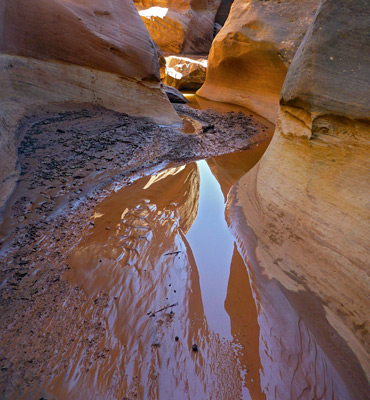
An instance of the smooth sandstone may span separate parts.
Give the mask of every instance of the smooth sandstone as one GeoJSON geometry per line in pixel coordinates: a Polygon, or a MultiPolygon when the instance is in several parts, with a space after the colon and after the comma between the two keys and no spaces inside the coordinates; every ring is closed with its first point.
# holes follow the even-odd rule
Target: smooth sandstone
{"type": "Polygon", "coordinates": [[[273,0],[266,2],[255,0],[236,0],[233,4],[228,18],[223,28],[217,35],[212,45],[208,60],[208,67],[206,81],[197,94],[206,98],[217,101],[236,104],[246,107],[275,122],[277,114],[280,92],[288,69],[292,59],[312,19],[319,2],[318,0],[290,1],[283,1],[273,0]]]}
{"type": "Polygon", "coordinates": [[[152,38],[164,52],[172,53],[195,54],[204,54],[209,52],[213,37],[213,28],[217,11],[222,0],[184,0],[180,1],[164,0],[155,0],[151,1],[139,0],[134,0],[136,6],[152,38]]]}
{"type": "Polygon", "coordinates": [[[182,93],[174,87],[163,84],[163,90],[166,94],[171,103],[188,103],[188,101],[182,93]]]}
{"type": "Polygon", "coordinates": [[[370,5],[364,2],[324,0],[293,61],[284,85],[276,130],[270,146],[258,165],[240,181],[236,193],[236,204],[241,207],[248,226],[256,238],[256,259],[265,275],[279,284],[333,363],[340,374],[353,398],[366,399],[369,392],[368,380],[370,373],[368,312],[370,308],[369,293],[370,284],[368,254],[370,231],[369,219],[370,117],[367,105],[370,104],[369,56],[368,45],[370,5]],[[323,313],[322,322],[314,316],[323,313]]]}
{"type": "Polygon", "coordinates": [[[22,0],[3,1],[0,7],[0,79],[1,83],[0,104],[0,209],[14,187],[18,174],[16,170],[17,148],[21,137],[16,133],[19,121],[26,115],[55,104],[76,103],[91,103],[136,116],[146,116],[161,124],[170,124],[180,122],[179,118],[161,89],[157,53],[153,43],[134,5],[128,0],[123,1],[113,0],[108,1],[96,0],[88,3],[82,0],[55,0],[51,1],[35,0],[25,6],[22,0]]]}
{"type": "Polygon", "coordinates": [[[130,78],[138,79],[159,80],[158,61],[149,36],[132,2],[127,0],[90,0],[33,0],[25,4],[23,0],[5,0],[0,9],[0,18],[2,29],[0,37],[0,52],[3,53],[45,60],[57,60],[114,73],[130,78]]]}

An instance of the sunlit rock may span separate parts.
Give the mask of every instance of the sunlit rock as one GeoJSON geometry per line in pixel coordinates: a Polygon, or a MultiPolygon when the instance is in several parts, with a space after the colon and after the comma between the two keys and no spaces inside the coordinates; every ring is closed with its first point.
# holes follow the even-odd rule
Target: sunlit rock
{"type": "Polygon", "coordinates": [[[177,89],[182,89],[195,90],[200,88],[204,82],[206,77],[207,61],[206,57],[188,56],[170,56],[166,58],[166,74],[163,82],[168,85],[172,86],[177,89]]]}
{"type": "Polygon", "coordinates": [[[134,0],[141,16],[152,38],[164,52],[175,53],[198,54],[208,53],[213,39],[213,29],[216,13],[222,0],[211,0],[206,2],[202,0],[185,0],[178,2],[167,0],[153,0],[149,1],[139,0],[134,0]]]}
{"type": "Polygon", "coordinates": [[[292,2],[273,0],[267,2],[258,0],[236,0],[233,4],[228,18],[223,28],[217,35],[214,41],[210,52],[206,82],[198,92],[199,95],[213,100],[242,105],[258,113],[272,121],[276,120],[279,96],[287,70],[296,51],[312,19],[320,0],[308,0],[292,2]]]}
{"type": "Polygon", "coordinates": [[[257,239],[256,258],[266,276],[273,278],[284,288],[286,294],[309,328],[320,340],[320,346],[327,354],[344,380],[352,398],[366,399],[369,389],[366,377],[370,375],[368,311],[370,307],[369,296],[368,254],[370,231],[369,226],[368,195],[370,188],[369,170],[370,126],[368,107],[370,103],[369,32],[370,5],[364,1],[323,1],[292,63],[283,88],[277,128],[271,144],[261,161],[248,175],[242,178],[237,191],[237,204],[241,206],[247,222],[257,239]],[[320,322],[317,316],[323,314],[320,322]]]}
{"type": "Polygon", "coordinates": [[[0,101],[0,207],[14,185],[17,175],[15,170],[17,145],[15,131],[19,121],[23,115],[33,112],[40,112],[40,108],[51,104],[71,102],[96,104],[118,111],[138,116],[145,115],[159,122],[169,124],[178,121],[178,117],[172,108],[165,95],[160,89],[158,60],[154,45],[134,5],[127,0],[123,1],[113,0],[108,2],[97,0],[87,3],[83,0],[61,1],[36,0],[26,6],[23,0],[7,0],[0,6],[0,80],[1,84],[0,101]]]}

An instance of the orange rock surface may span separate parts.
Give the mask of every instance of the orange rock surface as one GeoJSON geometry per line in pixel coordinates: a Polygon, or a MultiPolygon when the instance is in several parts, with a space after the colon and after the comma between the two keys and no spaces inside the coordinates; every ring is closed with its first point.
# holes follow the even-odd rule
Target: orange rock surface
{"type": "Polygon", "coordinates": [[[277,126],[271,145],[257,166],[240,181],[236,194],[236,202],[241,208],[246,218],[245,230],[252,229],[257,241],[255,251],[256,259],[264,274],[283,287],[287,296],[314,334],[344,380],[353,398],[366,399],[369,392],[368,379],[370,375],[369,323],[368,312],[370,308],[369,295],[369,202],[370,181],[369,177],[370,117],[367,106],[370,102],[369,64],[367,56],[370,9],[368,3],[351,0],[336,2],[329,0],[323,2],[292,63],[283,88],[277,126]],[[336,334],[328,334],[331,328],[336,334]],[[322,315],[320,324],[318,315],[322,315]]]}
{"type": "Polygon", "coordinates": [[[153,0],[149,1],[141,0],[134,0],[141,16],[152,38],[164,52],[190,54],[201,54],[208,53],[213,39],[213,28],[217,11],[222,0],[184,0],[180,1],[162,0],[153,0]]]}
{"type": "Polygon", "coordinates": [[[180,56],[172,56],[166,57],[166,73],[163,82],[168,85],[172,86],[177,89],[195,90],[201,87],[205,80],[207,65],[207,58],[200,56],[180,56]]]}
{"type": "Polygon", "coordinates": [[[290,63],[311,21],[319,0],[309,0],[293,2],[273,0],[266,2],[255,0],[237,0],[233,3],[228,20],[213,42],[208,61],[207,77],[205,83],[196,94],[212,100],[242,105],[258,113],[272,121],[276,121],[279,96],[290,63]]]}

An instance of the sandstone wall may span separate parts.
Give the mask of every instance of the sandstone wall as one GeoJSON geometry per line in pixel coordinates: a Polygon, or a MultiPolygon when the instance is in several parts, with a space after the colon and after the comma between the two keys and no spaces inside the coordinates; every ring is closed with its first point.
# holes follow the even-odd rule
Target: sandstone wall
{"type": "Polygon", "coordinates": [[[222,0],[219,8],[216,15],[215,22],[223,26],[227,19],[229,15],[233,0],[222,0]]]}
{"type": "Polygon", "coordinates": [[[353,399],[366,399],[369,392],[368,379],[370,375],[368,311],[370,307],[369,294],[369,204],[370,178],[369,174],[370,126],[369,104],[370,104],[369,38],[370,3],[352,0],[323,0],[291,65],[283,88],[276,132],[269,148],[257,166],[241,180],[237,190],[237,203],[242,209],[247,222],[257,239],[256,258],[265,275],[279,283],[299,314],[319,341],[320,346],[329,356],[345,382],[353,399]],[[325,318],[317,318],[321,307],[325,318]],[[337,333],[327,334],[330,329],[337,333]]]}
{"type": "Polygon", "coordinates": [[[213,29],[216,13],[222,0],[185,0],[181,1],[161,0],[134,0],[141,16],[152,38],[164,52],[172,53],[195,54],[204,54],[209,52],[213,38],[213,29]]]}
{"type": "Polygon", "coordinates": [[[274,122],[277,114],[279,95],[290,63],[312,19],[320,0],[283,1],[273,0],[266,2],[258,0],[235,0],[232,6],[229,17],[224,27],[217,35],[213,43],[208,60],[208,66],[206,82],[196,94],[213,100],[237,104],[249,108],[274,122]]]}
{"type": "Polygon", "coordinates": [[[133,3],[129,1],[112,0],[108,1],[96,0],[87,3],[83,0],[32,0],[26,4],[21,0],[5,0],[0,4],[0,80],[1,84],[0,99],[0,209],[13,187],[17,178],[16,166],[18,142],[20,138],[15,136],[18,123],[23,116],[49,104],[72,102],[79,103],[92,103],[137,116],[145,115],[161,123],[169,124],[179,121],[165,94],[160,89],[159,65],[154,45],[133,3]]]}

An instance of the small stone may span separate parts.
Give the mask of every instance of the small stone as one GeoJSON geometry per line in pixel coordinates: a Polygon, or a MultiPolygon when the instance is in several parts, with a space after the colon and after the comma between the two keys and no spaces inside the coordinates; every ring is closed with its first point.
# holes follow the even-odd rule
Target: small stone
{"type": "Polygon", "coordinates": [[[175,341],[179,341],[179,337],[177,336],[175,336],[175,341]]]}
{"type": "Polygon", "coordinates": [[[192,349],[195,353],[196,352],[198,351],[198,347],[197,344],[193,344],[192,349]]]}

